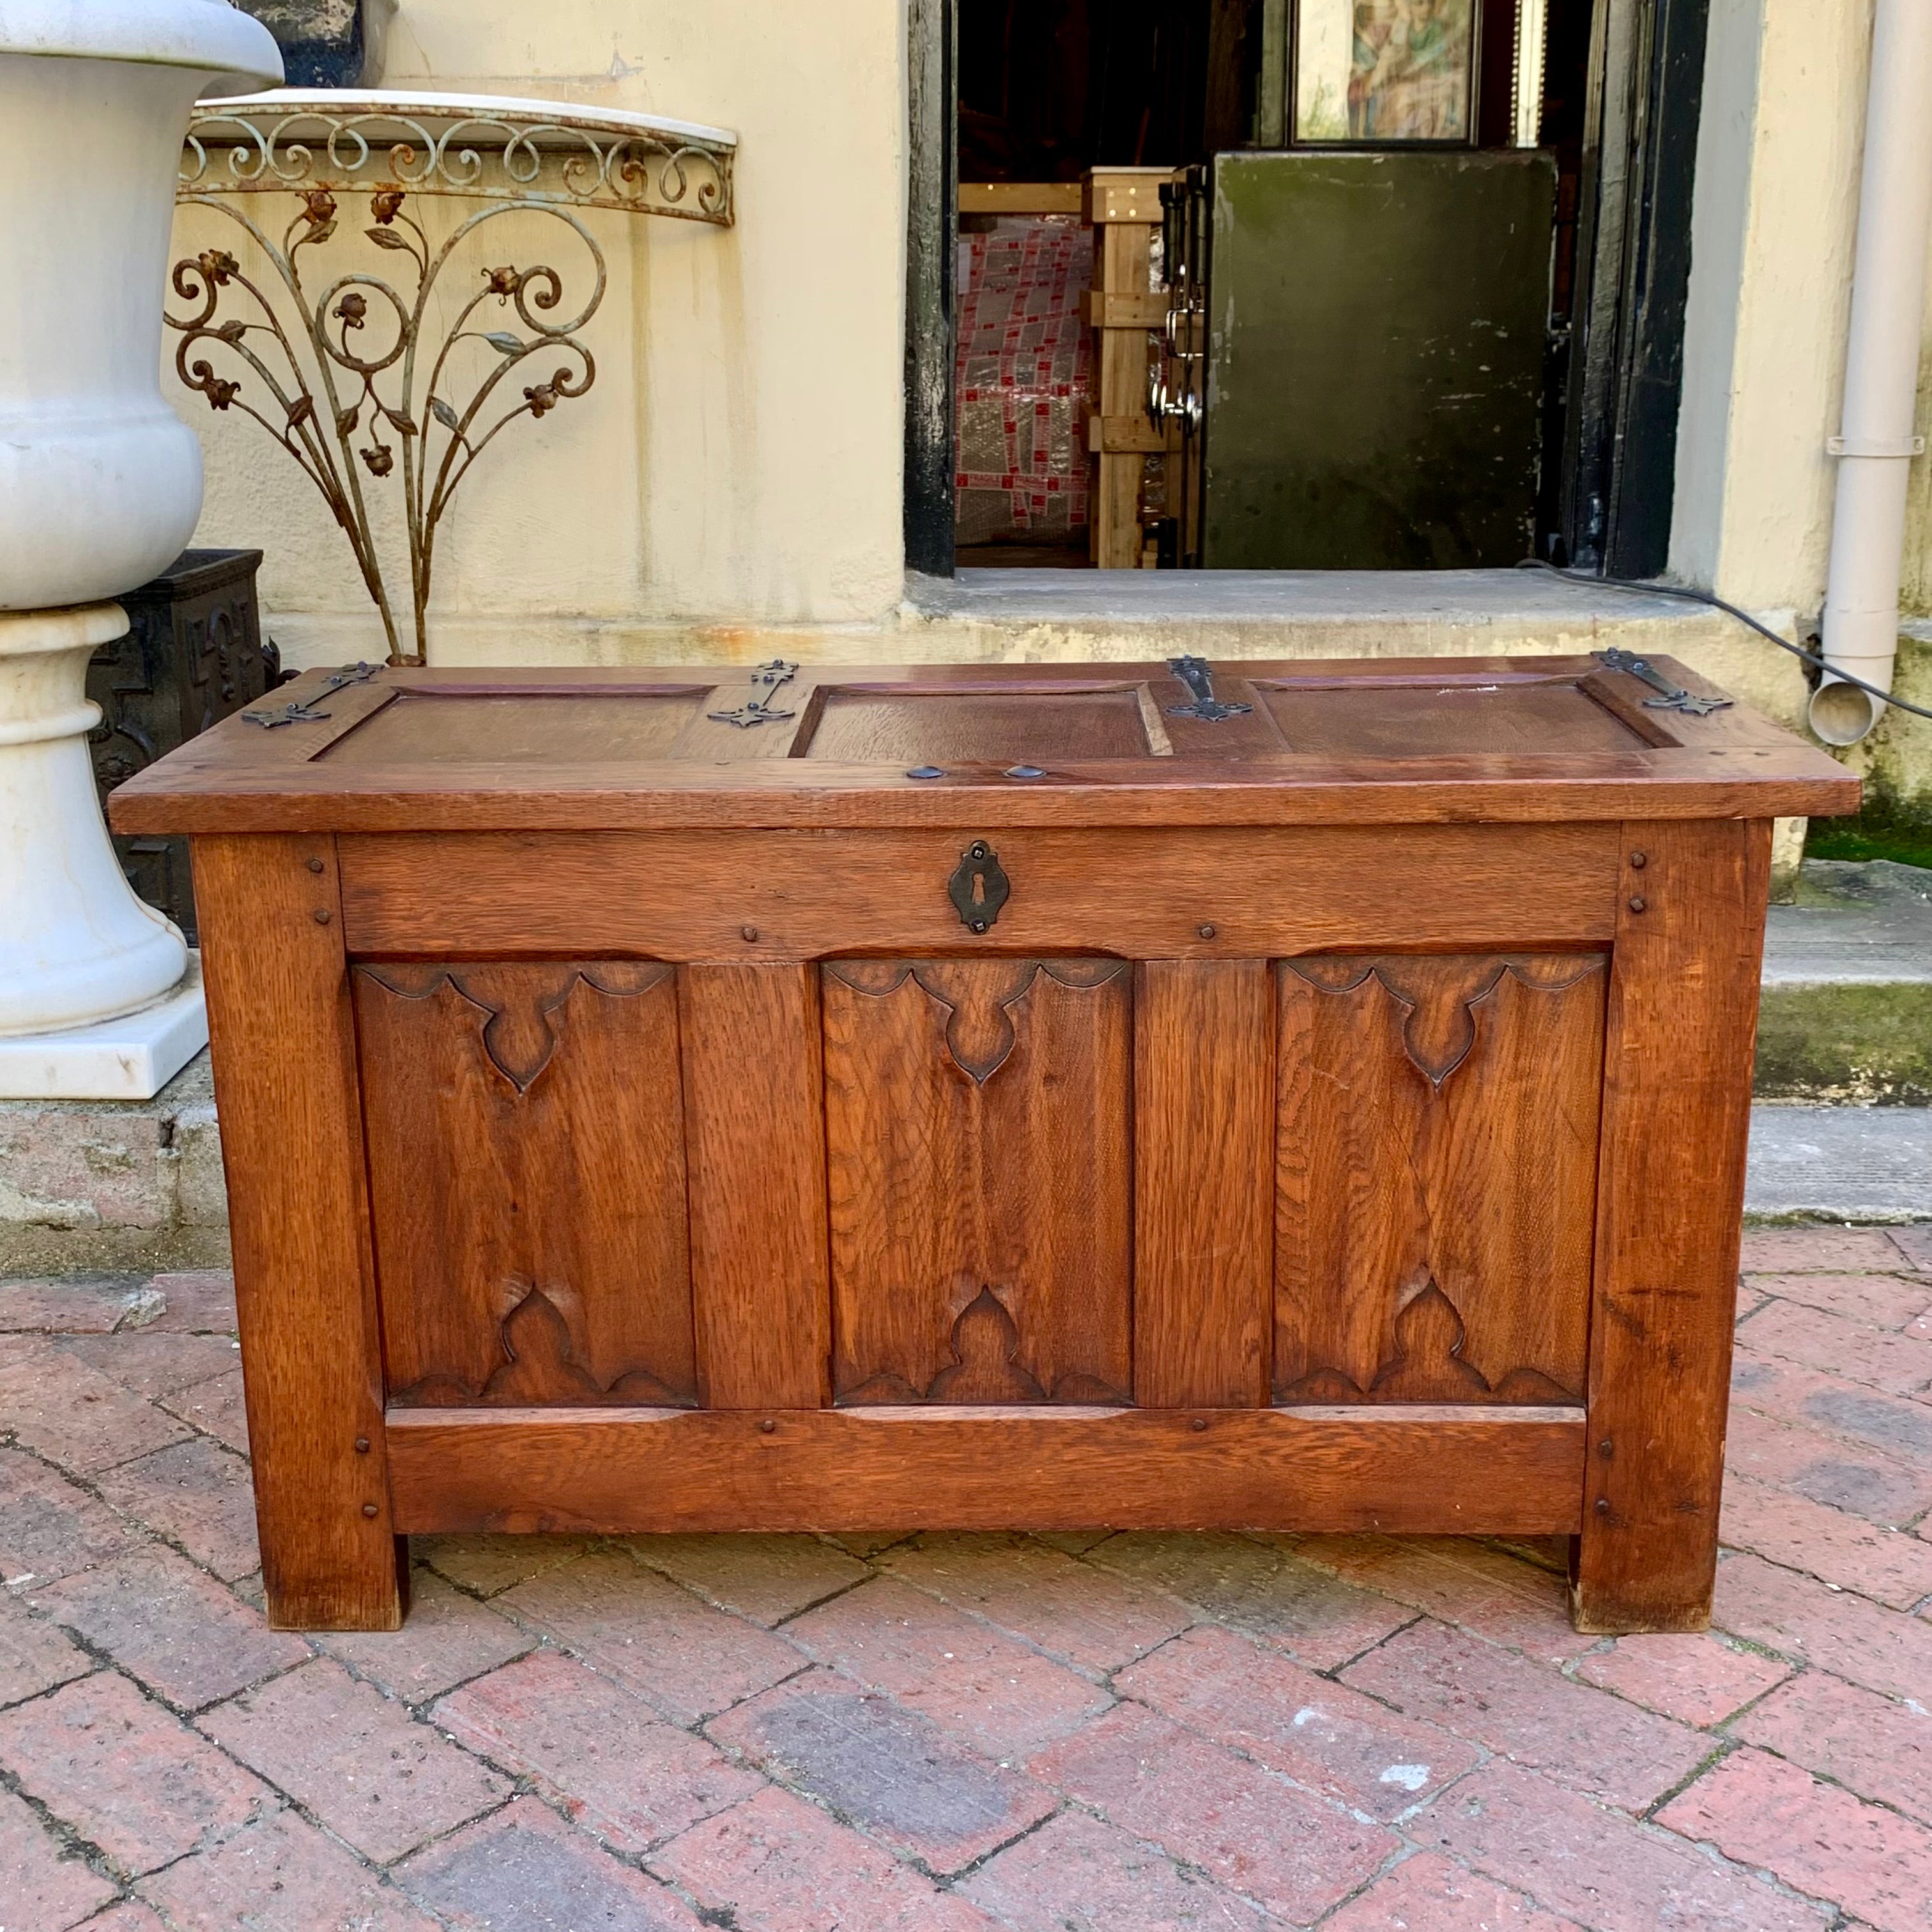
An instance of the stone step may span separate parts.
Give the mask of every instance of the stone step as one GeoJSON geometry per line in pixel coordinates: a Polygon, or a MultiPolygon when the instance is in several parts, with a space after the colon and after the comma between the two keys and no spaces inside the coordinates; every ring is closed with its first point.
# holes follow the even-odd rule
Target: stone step
{"type": "Polygon", "coordinates": [[[1808,860],[1801,869],[1796,903],[1772,908],[1766,936],[1755,1090],[1760,1100],[1802,1101],[1865,1106],[1932,1105],[1932,872],[1886,861],[1857,862],[1808,860]]]}
{"type": "Polygon", "coordinates": [[[1892,1222],[1932,1220],[1932,1107],[1760,1105],[1753,1109],[1745,1205],[1747,1222],[1892,1222]]]}

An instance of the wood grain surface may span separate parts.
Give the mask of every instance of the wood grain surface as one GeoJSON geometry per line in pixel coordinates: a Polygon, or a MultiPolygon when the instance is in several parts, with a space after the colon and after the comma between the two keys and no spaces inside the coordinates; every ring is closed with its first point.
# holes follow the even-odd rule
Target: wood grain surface
{"type": "Polygon", "coordinates": [[[1606,944],[1615,928],[1618,851],[1615,825],[1420,827],[1398,838],[1373,828],[1091,832],[1018,829],[992,838],[1012,895],[986,935],[969,936],[947,894],[947,884],[979,827],[923,832],[399,835],[341,840],[349,944],[360,956],[640,955],[672,959],[779,961],[850,952],[1202,958],[1262,958],[1338,949],[1516,950],[1606,944]]]}
{"type": "Polygon", "coordinates": [[[1583,1451],[1582,1415],[1574,1410],[1246,1410],[967,1409],[922,1407],[756,1413],[409,1410],[392,1413],[388,1433],[398,1520],[412,1532],[588,1531],[616,1534],[720,1530],[1150,1528],[1532,1534],[1571,1534],[1577,1525],[1583,1451]]]}
{"type": "Polygon", "coordinates": [[[1707,1625],[1715,1568],[1757,1000],[1769,870],[1770,825],[1738,821],[1699,825],[1633,823],[1623,827],[1626,889],[1610,975],[1588,1390],[1589,1455],[1583,1528],[1573,1562],[1574,1609],[1580,1630],[1606,1632],[1698,1630],[1707,1625]]]}
{"type": "Polygon", "coordinates": [[[1131,968],[1119,961],[835,962],[824,970],[826,1144],[830,1211],[835,1394],[840,1402],[1123,1402],[1132,1390],[1132,1012],[1131,968]]]}
{"type": "Polygon", "coordinates": [[[828,1400],[830,1342],[822,1039],[818,969],[796,964],[694,965],[681,970],[692,1249],[699,1369],[705,1406],[716,1409],[814,1407],[828,1400]]]}
{"type": "Polygon", "coordinates": [[[383,1388],[353,1030],[332,842],[326,838],[258,837],[200,841],[193,860],[225,1170],[264,1588],[270,1623],[289,1629],[394,1629],[407,1608],[407,1554],[392,1521],[384,1454],[383,1388]]]}
{"type": "Polygon", "coordinates": [[[690,1403],[698,1399],[689,1259],[678,995],[674,969],[658,964],[587,961],[357,968],[354,975],[382,1330],[392,1403],[690,1403]]]}
{"type": "Polygon", "coordinates": [[[1298,961],[1280,967],[1274,1374],[1278,1400],[1580,1402],[1585,1389],[1607,960],[1595,952],[1521,956],[1346,956],[1298,961]]]}
{"type": "Polygon", "coordinates": [[[1274,986],[1266,962],[1151,960],[1137,970],[1135,1038],[1135,1394],[1142,1406],[1167,1408],[1240,1407],[1268,1400],[1274,1237],[1274,986]]]}

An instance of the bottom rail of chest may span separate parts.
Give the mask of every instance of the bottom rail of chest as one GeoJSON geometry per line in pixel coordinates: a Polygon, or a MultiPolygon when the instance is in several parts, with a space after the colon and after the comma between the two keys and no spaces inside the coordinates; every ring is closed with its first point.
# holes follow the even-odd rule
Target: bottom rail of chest
{"type": "Polygon", "coordinates": [[[1583,1510],[1586,1418],[1581,1408],[1390,1407],[1372,1411],[1320,1408],[1204,1411],[1061,1408],[1048,1414],[970,1408],[745,1412],[423,1409],[391,1411],[386,1433],[394,1528],[400,1532],[568,1532],[619,1534],[674,1532],[1145,1528],[1548,1535],[1576,1533],[1583,1510]]]}

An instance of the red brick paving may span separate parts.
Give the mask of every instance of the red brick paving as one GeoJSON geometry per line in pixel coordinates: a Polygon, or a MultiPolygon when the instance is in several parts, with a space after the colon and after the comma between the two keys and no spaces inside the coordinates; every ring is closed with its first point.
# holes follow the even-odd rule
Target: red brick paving
{"type": "Polygon", "coordinates": [[[411,1703],[423,1702],[526,1654],[537,1639],[496,1611],[458,1590],[434,1572],[418,1569],[413,1577],[410,1614],[404,1630],[391,1634],[334,1633],[319,1635],[315,1640],[324,1650],[395,1697],[411,1703]]]}
{"type": "Polygon", "coordinates": [[[1010,1762],[1078,1727],[1114,1702],[1107,1689],[1031,1651],[1022,1642],[895,1579],[881,1577],[799,1618],[787,1630],[810,1654],[862,1684],[890,1696],[965,1738],[974,1748],[996,1760],[1010,1762]]]}
{"type": "Polygon", "coordinates": [[[1621,1698],[1704,1730],[1716,1726],[1790,1677],[1792,1666],[1784,1660],[1732,1645],[1712,1634],[1639,1635],[1624,1637],[1578,1660],[1573,1674],[1579,1681],[1616,1692],[1621,1698]]]}
{"type": "Polygon", "coordinates": [[[1156,1586],[1181,1604],[1204,1612],[1214,1619],[1284,1651],[1312,1669],[1330,1670],[1370,1648],[1412,1618],[1413,1611],[1351,1584],[1281,1546],[1279,1540],[1174,1534],[1131,1533],[1110,1538],[1087,1552],[1088,1560],[1139,1584],[1156,1586]]]}
{"type": "Polygon", "coordinates": [[[0,1708],[20,1702],[89,1672],[94,1667],[92,1660],[52,1624],[30,1615],[25,1605],[0,1592],[0,1708]]]}
{"type": "Polygon", "coordinates": [[[681,1888],[706,1912],[741,1932],[989,1932],[996,1924],[959,1896],[947,1897],[876,1844],[782,1789],[770,1786],[754,1798],[682,1834],[650,1861],[650,1869],[681,1888]]]}
{"type": "Polygon", "coordinates": [[[63,1928],[77,1924],[98,1907],[116,1899],[120,1888],[46,1833],[34,1810],[22,1799],[0,1787],[0,1897],[6,1916],[0,1926],[22,1918],[30,1926],[63,1928]]]}
{"type": "MultiPolygon", "coordinates": [[[[170,1929],[147,1906],[135,1900],[128,1900],[109,1908],[106,1912],[86,1920],[80,1932],[170,1932],[170,1929]]],[[[370,1928],[370,1932],[387,1932],[387,1928],[370,1928]]],[[[266,1919],[260,1922],[267,1927],[272,1923],[266,1919]]],[[[184,1920],[182,1924],[192,1924],[193,1921],[184,1920]]]]}
{"type": "Polygon", "coordinates": [[[1792,1303],[1773,1300],[1749,1318],[1740,1331],[1740,1340],[1753,1354],[1784,1358],[1897,1394],[1916,1394],[1932,1384],[1932,1343],[1843,1316],[1792,1303]]]}
{"type": "Polygon", "coordinates": [[[218,1273],[0,1283],[0,1927],[5,1932],[1904,1932],[1932,1920],[1932,1232],[1811,1228],[1748,1235],[1718,1607],[1710,1634],[1593,1640],[1568,1627],[1559,1546],[1420,1538],[1146,1535],[418,1539],[416,1618],[400,1636],[304,1637],[266,1631],[257,1606],[230,1284],[218,1273]]]}
{"type": "Polygon", "coordinates": [[[581,1832],[572,1830],[535,1799],[524,1799],[403,1865],[397,1875],[406,1892],[460,1932],[696,1932],[702,1922],[664,1884],[616,1860],[581,1832]]]}
{"type": "Polygon", "coordinates": [[[1861,1689],[1820,1670],[1800,1676],[1732,1725],[1732,1735],[1771,1750],[1866,1797],[1889,1804],[1924,1825],[1932,1826],[1932,1713],[1861,1689]]]}
{"type": "Polygon", "coordinates": [[[1010,1768],[978,1756],[925,1714],[830,1670],[816,1670],[783,1683],[709,1725],[709,1735],[752,1766],[830,1808],[893,1850],[940,1876],[954,1876],[1036,1826],[1058,1808],[1046,1788],[1010,1768]]]}
{"type": "Polygon", "coordinates": [[[1868,1274],[1790,1274],[1743,1276],[1744,1288],[1762,1300],[1775,1298],[1849,1318],[1877,1329],[1907,1332],[1932,1304],[1932,1280],[1922,1276],[1868,1274]]]}
{"type": "Polygon", "coordinates": [[[1556,1917],[1510,1887],[1482,1876],[1436,1855],[1424,1853],[1406,1860],[1326,1922],[1327,1932],[1564,1932],[1576,1922],[1556,1917]]]}
{"type": "Polygon", "coordinates": [[[332,1660],[317,1660],[201,1717],[200,1726],[207,1736],[305,1808],[329,1830],[376,1863],[385,1864],[491,1809],[510,1793],[509,1783],[412,1716],[407,1708],[353,1678],[332,1660]]]}
{"type": "Polygon", "coordinates": [[[150,1399],[165,1398],[236,1370],[239,1355],[236,1342],[222,1336],[151,1330],[129,1333],[62,1336],[57,1345],[61,1350],[150,1399]]]}
{"type": "Polygon", "coordinates": [[[254,1502],[246,1463],[209,1439],[197,1436],[117,1467],[98,1480],[99,1493],[112,1506],[179,1544],[188,1555],[224,1581],[232,1582],[260,1568],[254,1502]]]}
{"type": "Polygon", "coordinates": [[[639,1564],[621,1549],[583,1556],[502,1594],[496,1607],[616,1678],[675,1722],[693,1726],[806,1666],[806,1658],[794,1646],[701,1601],[639,1564]]]}
{"type": "Polygon", "coordinates": [[[51,1345],[27,1358],[0,1370],[0,1409],[16,1442],[73,1474],[94,1474],[190,1437],[190,1430],[110,1376],[51,1345]]]}
{"type": "Polygon", "coordinates": [[[870,1574],[863,1563],[818,1538],[772,1535],[728,1534],[640,1536],[626,1539],[626,1545],[642,1562],[688,1588],[717,1606],[769,1628],[866,1580],[870,1574]]]}
{"type": "Polygon", "coordinates": [[[1566,1678],[1553,1667],[1430,1622],[1413,1626],[1351,1667],[1341,1681],[1511,1760],[1629,1811],[1641,1811],[1688,1778],[1714,1748],[1709,1739],[1690,1727],[1616,1700],[1607,1704],[1594,1690],[1566,1678]]]}
{"type": "Polygon", "coordinates": [[[1658,1820],[1687,1838],[1711,1842],[1729,1857],[1768,1870],[1786,1883],[1810,1895],[1834,1898],[1881,1932],[1922,1932],[1932,1920],[1932,1831],[1828,1784],[1768,1753],[1748,1748],[1732,1754],[1708,1777],[1662,1809],[1658,1820]]]}
{"type": "Polygon", "coordinates": [[[512,1774],[528,1778],[568,1816],[621,1852],[642,1853],[713,1814],[755,1794],[764,1783],[756,1774],[730,1762],[714,1746],[659,1718],[648,1705],[609,1678],[554,1649],[544,1649],[457,1690],[435,1708],[432,1720],[459,1743],[512,1774]]]}
{"type": "Polygon", "coordinates": [[[154,1545],[44,1587],[28,1586],[26,1599],[49,1622],[70,1630],[171,1706],[189,1712],[227,1698],[308,1658],[310,1648],[300,1636],[265,1630],[260,1617],[212,1577],[164,1546],[154,1545]]]}
{"type": "Polygon", "coordinates": [[[282,1810],[148,1878],[139,1889],[182,1932],[430,1932],[434,1923],[354,1854],[291,1810],[282,1810]]]}
{"type": "Polygon", "coordinates": [[[1122,1829],[1078,1810],[1068,1810],[1000,1852],[958,1886],[959,1890],[1002,1924],[1020,1932],[1066,1932],[1067,1928],[1118,1932],[1262,1932],[1280,1923],[1122,1829]]]}
{"type": "Polygon", "coordinates": [[[1873,1522],[1895,1527],[1918,1520],[1932,1505],[1932,1468],[1919,1468],[1870,1444],[1850,1442],[1838,1435],[1777,1419],[1738,1400],[1731,1407],[1726,1450],[1729,1472],[1873,1522]]]}
{"type": "Polygon", "coordinates": [[[1404,1718],[1378,1700],[1274,1655],[1263,1654],[1230,1631],[1208,1627],[1193,1630],[1116,1678],[1116,1689],[1232,1750],[1340,1804],[1380,1820],[1394,1820],[1480,1762],[1484,1753],[1440,1728],[1404,1718]]]}
{"type": "Polygon", "coordinates": [[[1354,1820],[1273,1774],[1151,1712],[1127,1703],[1034,1759],[1034,1774],[1130,1832],[1207,1873],[1219,1883],[1289,1924],[1307,1924],[1358,1889],[1400,1849],[1400,1841],[1388,1828],[1354,1820]]]}
{"type": "Polygon", "coordinates": [[[995,1622],[1050,1654],[1088,1670],[1105,1673],[1148,1654],[1192,1622],[1195,1614],[1185,1604],[1166,1601],[1029,1536],[974,1534],[926,1540],[888,1552],[880,1560],[892,1573],[971,1613],[991,1615],[995,1622]]]}
{"type": "MultiPolygon", "coordinates": [[[[159,1397],[160,1406],[172,1415],[244,1456],[250,1452],[242,1372],[232,1362],[226,1372],[159,1397]]],[[[201,1340],[207,1338],[190,1337],[183,1339],[201,1340]]]]}
{"type": "Polygon", "coordinates": [[[272,1796],[258,1779],[146,1696],[127,1678],[104,1671],[0,1714],[0,1763],[18,1780],[22,1793],[70,1827],[76,1837],[98,1846],[112,1865],[130,1875],[151,1872],[238,1827],[269,1808],[272,1796]]]}

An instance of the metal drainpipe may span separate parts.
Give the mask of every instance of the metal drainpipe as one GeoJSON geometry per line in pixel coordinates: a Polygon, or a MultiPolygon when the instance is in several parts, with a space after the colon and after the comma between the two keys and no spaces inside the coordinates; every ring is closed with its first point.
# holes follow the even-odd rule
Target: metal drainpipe
{"type": "MultiPolygon", "coordinates": [[[[1828,664],[1890,690],[1897,652],[1899,593],[1910,460],[1925,447],[1914,427],[1932,190],[1932,0],[1876,0],[1840,433],[1826,447],[1839,461],[1823,628],[1823,653],[1828,664]]],[[[1883,704],[1826,671],[1809,704],[1810,727],[1828,744],[1847,746],[1862,740],[1878,721],[1883,704]]]]}

